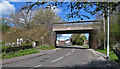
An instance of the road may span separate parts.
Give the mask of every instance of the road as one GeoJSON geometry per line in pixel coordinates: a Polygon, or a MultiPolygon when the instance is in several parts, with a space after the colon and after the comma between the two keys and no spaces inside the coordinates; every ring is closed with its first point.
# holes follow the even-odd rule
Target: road
{"type": "Polygon", "coordinates": [[[8,64],[3,65],[2,67],[33,67],[31,68],[38,67],[71,67],[77,65],[83,65],[87,64],[92,61],[94,57],[90,51],[86,49],[79,49],[67,48],[63,48],[51,54],[44,55],[42,56],[29,59],[21,61],[8,64]]]}

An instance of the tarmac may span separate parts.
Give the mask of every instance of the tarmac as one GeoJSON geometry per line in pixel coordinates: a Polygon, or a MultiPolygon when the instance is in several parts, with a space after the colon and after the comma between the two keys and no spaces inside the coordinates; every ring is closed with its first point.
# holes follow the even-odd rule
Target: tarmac
{"type": "MultiPolygon", "coordinates": [[[[9,59],[2,60],[2,65],[11,63],[20,61],[33,58],[36,57],[42,56],[48,54],[52,53],[61,49],[62,48],[55,48],[57,49],[49,50],[39,50],[40,53],[33,54],[29,55],[22,56],[9,59]]],[[[108,60],[106,57],[106,55],[102,53],[98,52],[93,49],[88,49],[94,56],[94,60],[99,60],[97,61],[102,60],[108,60]]]]}
{"type": "MultiPolygon", "coordinates": [[[[49,50],[39,50],[38,49],[39,53],[27,55],[13,58],[9,59],[2,60],[2,65],[11,63],[20,61],[32,58],[41,56],[52,53],[59,50],[61,48],[55,48],[57,49],[49,50]]],[[[0,65],[1,65],[1,64],[0,63],[0,65]]]]}

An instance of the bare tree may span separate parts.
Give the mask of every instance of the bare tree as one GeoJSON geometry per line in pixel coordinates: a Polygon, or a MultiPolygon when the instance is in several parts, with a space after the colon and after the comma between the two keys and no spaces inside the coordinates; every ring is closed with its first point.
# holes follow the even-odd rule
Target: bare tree
{"type": "Polygon", "coordinates": [[[24,11],[21,11],[19,15],[20,15],[20,19],[18,20],[20,20],[20,24],[24,27],[26,27],[28,30],[30,28],[32,20],[33,20],[34,12],[35,11],[29,11],[29,12],[28,14],[27,10],[22,10],[24,11]]]}
{"type": "Polygon", "coordinates": [[[11,13],[10,18],[7,17],[6,20],[15,26],[19,26],[20,17],[19,13],[11,13]]]}
{"type": "Polygon", "coordinates": [[[42,25],[40,24],[44,25],[48,23],[55,23],[61,20],[61,18],[56,15],[53,11],[54,10],[49,9],[45,9],[41,8],[42,9],[37,10],[34,16],[34,23],[37,25],[42,25]]]}

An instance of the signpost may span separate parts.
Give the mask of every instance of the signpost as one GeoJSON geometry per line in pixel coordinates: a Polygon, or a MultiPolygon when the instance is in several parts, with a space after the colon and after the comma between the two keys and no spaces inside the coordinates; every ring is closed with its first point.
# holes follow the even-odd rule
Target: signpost
{"type": "Polygon", "coordinates": [[[19,39],[17,39],[17,47],[19,44],[19,39]]]}
{"type": "Polygon", "coordinates": [[[44,44],[44,37],[41,37],[42,41],[42,48],[44,44]]]}
{"type": "Polygon", "coordinates": [[[106,36],[105,31],[105,16],[104,18],[105,14],[103,12],[103,16],[104,28],[104,49],[106,49],[106,44],[105,46],[106,43],[106,41],[105,34],[106,36]]]}
{"type": "Polygon", "coordinates": [[[35,49],[36,43],[36,42],[33,42],[33,46],[35,49]]]}

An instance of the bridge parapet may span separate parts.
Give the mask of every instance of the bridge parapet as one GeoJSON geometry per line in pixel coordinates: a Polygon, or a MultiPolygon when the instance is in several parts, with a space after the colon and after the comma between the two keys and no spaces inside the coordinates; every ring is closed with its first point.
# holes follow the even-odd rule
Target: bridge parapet
{"type": "Polygon", "coordinates": [[[99,23],[101,22],[95,21],[86,21],[84,22],[75,22],[61,23],[54,23],[52,26],[52,30],[55,31],[61,31],[74,30],[92,30],[99,29],[100,28],[99,23]]]}

